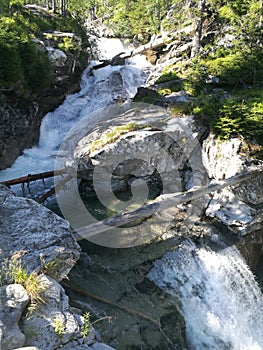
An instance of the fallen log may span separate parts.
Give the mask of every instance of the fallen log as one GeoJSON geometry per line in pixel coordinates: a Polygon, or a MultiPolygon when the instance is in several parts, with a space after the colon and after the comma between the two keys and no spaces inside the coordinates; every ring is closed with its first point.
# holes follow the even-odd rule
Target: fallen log
{"type": "MultiPolygon", "coordinates": [[[[133,50],[132,55],[143,54],[148,50],[154,50],[166,47],[168,45],[172,45],[172,43],[167,44],[167,38],[158,38],[144,45],[142,45],[133,50]]],[[[174,42],[177,43],[177,41],[174,42]]]]}
{"type": "Polygon", "coordinates": [[[93,70],[96,70],[105,67],[109,65],[113,66],[120,65],[125,65],[125,61],[126,59],[131,57],[131,54],[126,54],[125,56],[121,56],[126,53],[125,52],[121,52],[112,58],[108,60],[105,60],[101,63],[92,67],[93,70]]]}
{"type": "Polygon", "coordinates": [[[43,195],[37,199],[35,200],[39,203],[42,203],[48,198],[54,194],[59,190],[64,187],[65,184],[73,178],[71,177],[73,176],[69,175],[62,180],[57,185],[53,187],[43,195]]]}
{"type": "Polygon", "coordinates": [[[197,199],[205,195],[222,189],[226,187],[235,185],[256,175],[263,172],[263,167],[249,172],[243,173],[210,185],[208,186],[190,190],[185,192],[174,193],[162,195],[156,198],[154,202],[132,211],[116,215],[95,223],[78,228],[74,234],[77,240],[88,239],[96,235],[107,231],[113,228],[133,223],[139,220],[145,219],[153,215],[158,211],[162,211],[171,207],[197,199]]]}
{"type": "Polygon", "coordinates": [[[29,183],[36,180],[48,178],[65,174],[68,171],[65,169],[61,169],[59,170],[51,171],[34,174],[29,174],[25,176],[13,179],[0,182],[1,185],[11,186],[19,184],[28,183],[29,183]]]}
{"type": "Polygon", "coordinates": [[[84,290],[65,282],[61,282],[62,286],[68,288],[74,292],[75,292],[81,295],[87,296],[91,298],[104,303],[115,307],[121,310],[149,321],[153,323],[157,326],[159,327],[159,321],[152,318],[148,316],[137,310],[127,307],[121,305],[102,297],[89,292],[84,290]]]}

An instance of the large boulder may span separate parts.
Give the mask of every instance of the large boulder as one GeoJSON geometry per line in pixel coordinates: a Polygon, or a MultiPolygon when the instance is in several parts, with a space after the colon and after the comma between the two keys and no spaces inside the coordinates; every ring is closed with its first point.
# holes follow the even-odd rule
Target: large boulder
{"type": "MultiPolygon", "coordinates": [[[[162,108],[153,106],[134,103],[131,109],[117,116],[120,111],[116,109],[114,118],[98,123],[86,136],[81,138],[74,149],[74,161],[78,163],[81,170],[86,168],[87,172],[98,169],[102,179],[97,178],[96,185],[103,185],[112,175],[112,186],[119,190],[126,190],[135,180],[142,179],[147,182],[151,179],[157,181],[158,178],[166,192],[173,192],[182,190],[186,185],[180,176],[185,180],[185,174],[180,173],[191,169],[191,172],[196,172],[193,177],[201,179],[206,175],[201,163],[201,147],[199,142],[204,135],[205,129],[197,125],[191,116],[184,119],[172,117],[162,108]]],[[[72,159],[67,163],[72,165],[72,159]]]]}
{"type": "Polygon", "coordinates": [[[0,216],[0,243],[1,249],[0,262],[14,255],[21,257],[23,263],[29,272],[38,271],[42,268],[47,273],[51,273],[58,281],[67,275],[79,257],[80,248],[73,237],[71,229],[68,222],[59,217],[43,206],[32,200],[15,196],[13,192],[4,186],[0,186],[0,203],[1,207],[0,216]]]}

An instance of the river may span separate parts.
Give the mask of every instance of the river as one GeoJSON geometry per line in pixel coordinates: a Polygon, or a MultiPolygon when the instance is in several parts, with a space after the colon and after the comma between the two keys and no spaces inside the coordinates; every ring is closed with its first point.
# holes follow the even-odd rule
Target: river
{"type": "MultiPolygon", "coordinates": [[[[191,241],[170,241],[126,249],[114,249],[102,247],[85,241],[81,243],[83,252],[80,260],[69,276],[70,284],[92,294],[88,296],[81,295],[69,289],[68,291],[76,305],[92,312],[93,321],[106,316],[113,316],[110,324],[105,320],[96,323],[103,340],[120,350],[131,349],[180,349],[201,350],[205,349],[218,350],[263,350],[263,302],[262,293],[252,274],[235,248],[224,246],[209,247],[197,246],[191,241]],[[174,249],[180,243],[180,249],[174,249]]],[[[29,173],[37,173],[53,169],[59,146],[72,127],[85,116],[90,115],[90,123],[95,124],[92,112],[115,102],[127,100],[134,96],[138,87],[146,82],[148,65],[142,57],[136,57],[124,66],[107,67],[91,72],[91,67],[87,68],[82,75],[81,90],[77,93],[68,97],[55,111],[47,114],[42,121],[39,144],[23,153],[10,168],[0,172],[0,181],[25,175],[29,173]]],[[[123,49],[117,45],[119,49],[110,55],[116,54],[123,49]]],[[[20,194],[20,187],[15,190],[20,194]]]]}

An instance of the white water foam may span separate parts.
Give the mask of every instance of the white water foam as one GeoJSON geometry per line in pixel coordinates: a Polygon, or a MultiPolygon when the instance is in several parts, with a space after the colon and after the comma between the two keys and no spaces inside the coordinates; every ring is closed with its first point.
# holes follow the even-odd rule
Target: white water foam
{"type": "Polygon", "coordinates": [[[210,249],[203,247],[199,249],[192,242],[186,241],[177,251],[166,253],[161,260],[156,261],[148,276],[152,281],[167,292],[179,298],[181,305],[181,311],[185,319],[186,328],[190,349],[198,350],[202,349],[237,350],[263,350],[263,300],[262,293],[251,272],[235,247],[223,248],[216,252],[210,249]]]}
{"type": "MultiPolygon", "coordinates": [[[[49,113],[43,118],[40,131],[40,137],[38,146],[25,150],[21,156],[17,158],[13,166],[0,172],[0,181],[16,178],[30,174],[38,173],[54,169],[54,161],[59,147],[64,137],[75,124],[84,117],[91,115],[90,123],[96,124],[96,120],[92,120],[92,112],[120,100],[126,100],[134,96],[138,87],[144,85],[147,77],[144,71],[149,65],[144,57],[138,57],[131,60],[124,66],[108,66],[96,70],[92,70],[92,63],[83,73],[81,83],[81,89],[78,93],[68,96],[63,103],[55,110],[49,113]]],[[[121,43],[115,41],[115,45],[111,46],[111,57],[120,52],[120,48],[121,43]]]]}

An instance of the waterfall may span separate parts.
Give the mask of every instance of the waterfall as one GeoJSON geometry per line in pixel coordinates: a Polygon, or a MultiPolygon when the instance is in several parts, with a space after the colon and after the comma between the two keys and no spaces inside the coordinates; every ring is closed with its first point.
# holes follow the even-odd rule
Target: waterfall
{"type": "Polygon", "coordinates": [[[155,262],[154,266],[148,275],[149,279],[168,293],[180,299],[181,307],[181,312],[185,320],[187,336],[190,349],[198,350],[202,349],[243,350],[263,350],[263,299],[261,291],[254,279],[253,275],[235,247],[221,247],[215,251],[207,247],[197,248],[193,242],[186,241],[176,250],[165,254],[162,259],[155,262]]]}
{"type": "MultiPolygon", "coordinates": [[[[68,96],[62,104],[55,110],[49,113],[43,118],[40,130],[40,137],[38,146],[25,150],[22,156],[18,157],[13,166],[0,172],[0,181],[16,178],[24,175],[48,171],[54,169],[54,162],[58,148],[69,130],[84,117],[91,115],[90,123],[95,124],[96,120],[92,120],[92,112],[98,109],[117,102],[127,100],[135,95],[138,87],[144,85],[147,78],[146,68],[150,67],[145,58],[139,56],[126,60],[126,65],[122,66],[107,66],[93,71],[91,67],[97,63],[94,62],[83,71],[81,82],[81,89],[78,93],[68,96]]],[[[112,42],[105,46],[110,39],[101,40],[101,45],[105,45],[103,54],[112,57],[123,50],[119,40],[116,44],[116,39],[112,42]]]]}

